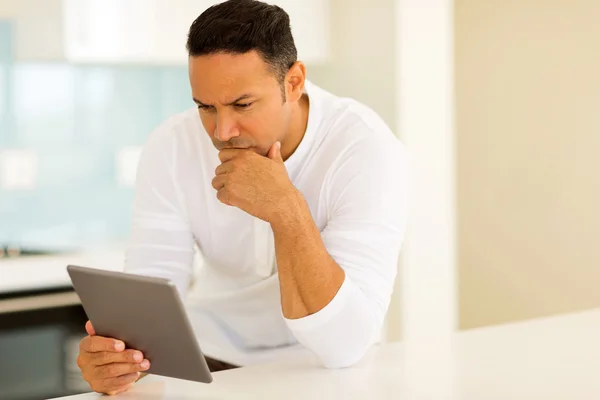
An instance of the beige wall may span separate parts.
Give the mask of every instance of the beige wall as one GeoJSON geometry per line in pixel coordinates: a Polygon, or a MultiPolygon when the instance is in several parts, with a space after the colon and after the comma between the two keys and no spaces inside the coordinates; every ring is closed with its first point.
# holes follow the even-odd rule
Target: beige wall
{"type": "Polygon", "coordinates": [[[456,0],[456,43],[457,133],[458,179],[460,327],[467,328],[578,310],[600,306],[600,0],[456,0]]]}
{"type": "Polygon", "coordinates": [[[15,20],[16,39],[15,46],[15,54],[17,61],[64,61],[63,35],[62,28],[62,0],[22,0],[10,1],[0,0],[0,19],[7,18],[15,20]]]}

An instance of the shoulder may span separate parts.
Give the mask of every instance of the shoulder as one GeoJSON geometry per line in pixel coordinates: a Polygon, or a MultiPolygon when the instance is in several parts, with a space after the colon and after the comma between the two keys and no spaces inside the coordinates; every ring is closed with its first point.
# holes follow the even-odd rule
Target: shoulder
{"type": "Polygon", "coordinates": [[[212,145],[202,125],[195,107],[183,112],[173,115],[155,128],[148,137],[142,151],[138,169],[143,174],[149,175],[160,174],[168,174],[174,178],[181,179],[195,179],[198,174],[210,167],[210,162],[214,158],[212,145]]]}
{"type": "Polygon", "coordinates": [[[215,158],[213,146],[202,124],[195,106],[183,112],[173,115],[155,128],[150,134],[142,151],[142,162],[146,159],[153,163],[166,163],[172,166],[176,166],[179,172],[190,169],[195,170],[202,167],[215,158]]]}
{"type": "Polygon", "coordinates": [[[381,117],[370,107],[354,99],[336,96],[319,88],[313,88],[318,94],[317,98],[320,116],[319,132],[317,140],[318,158],[327,158],[330,169],[336,170],[340,168],[357,171],[365,169],[387,169],[391,174],[400,173],[407,168],[407,156],[405,147],[381,117]]]}
{"type": "Polygon", "coordinates": [[[193,107],[170,117],[157,126],[150,134],[145,145],[146,148],[155,148],[160,149],[173,148],[173,146],[183,146],[197,137],[199,133],[204,131],[195,107],[193,107]]]}

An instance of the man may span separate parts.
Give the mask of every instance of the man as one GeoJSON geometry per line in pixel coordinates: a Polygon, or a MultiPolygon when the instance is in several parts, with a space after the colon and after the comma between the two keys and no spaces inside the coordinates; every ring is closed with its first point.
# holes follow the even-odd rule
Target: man
{"type": "MultiPolygon", "coordinates": [[[[335,96],[306,81],[306,66],[298,60],[287,14],[281,9],[255,0],[231,0],[209,8],[192,23],[188,39],[190,85],[197,108],[172,117],[154,131],[145,146],[138,170],[132,232],[124,269],[129,272],[169,278],[177,285],[212,371],[281,358],[302,347],[312,351],[328,369],[356,364],[378,337],[390,301],[405,224],[407,208],[406,158],[400,143],[381,119],[370,109],[356,101],[335,96]],[[203,265],[193,277],[194,245],[202,255],[203,265]]],[[[127,390],[149,366],[140,351],[125,349],[119,340],[96,336],[89,321],[86,328],[90,336],[83,338],[78,363],[93,390],[111,394],[127,390]]]]}

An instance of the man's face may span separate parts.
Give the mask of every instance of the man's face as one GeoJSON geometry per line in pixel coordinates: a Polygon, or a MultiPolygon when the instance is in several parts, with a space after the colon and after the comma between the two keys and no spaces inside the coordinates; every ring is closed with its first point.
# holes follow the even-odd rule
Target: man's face
{"type": "Polygon", "coordinates": [[[282,141],[289,127],[291,115],[289,104],[282,99],[281,85],[257,52],[253,51],[247,53],[234,55],[221,53],[191,57],[189,59],[189,73],[192,95],[198,107],[201,120],[215,147],[219,150],[226,148],[248,148],[262,155],[266,155],[273,144],[277,141],[282,141]]]}

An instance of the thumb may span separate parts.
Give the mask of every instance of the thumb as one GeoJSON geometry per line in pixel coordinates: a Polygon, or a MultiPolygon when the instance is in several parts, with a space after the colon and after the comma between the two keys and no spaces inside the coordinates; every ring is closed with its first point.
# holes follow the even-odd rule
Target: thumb
{"type": "Polygon", "coordinates": [[[278,141],[274,143],[270,149],[267,157],[275,161],[282,162],[283,162],[283,160],[281,154],[281,143],[278,141]]]}
{"type": "Polygon", "coordinates": [[[96,335],[95,331],[92,325],[91,321],[88,320],[85,326],[86,331],[88,334],[88,335],[92,336],[96,335]]]}

